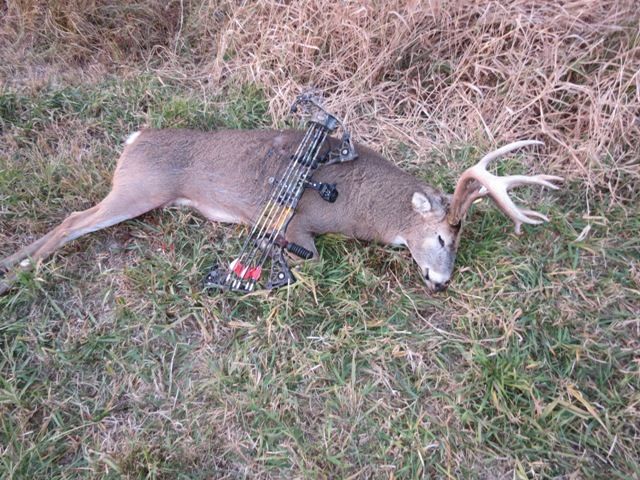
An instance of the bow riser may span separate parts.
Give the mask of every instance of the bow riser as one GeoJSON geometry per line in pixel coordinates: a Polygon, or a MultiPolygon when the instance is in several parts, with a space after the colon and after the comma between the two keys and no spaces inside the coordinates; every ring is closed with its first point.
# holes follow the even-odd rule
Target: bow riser
{"type": "Polygon", "coordinates": [[[260,280],[267,259],[271,259],[271,269],[265,288],[269,290],[293,283],[295,279],[286,262],[284,251],[286,250],[302,258],[309,259],[313,254],[299,245],[287,242],[284,235],[305,189],[310,188],[316,190],[324,200],[332,203],[336,201],[338,194],[335,184],[315,182],[311,178],[315,170],[321,165],[327,165],[354,160],[357,156],[348,132],[344,128],[341,121],[322,108],[314,97],[303,95],[296,99],[291,109],[294,113],[301,106],[308,111],[314,111],[304,136],[296,150],[290,157],[290,162],[280,178],[270,178],[271,192],[238,257],[224,269],[216,267],[205,278],[205,287],[248,292],[253,291],[260,280]],[[338,127],[342,127],[343,133],[340,146],[337,150],[328,150],[324,156],[320,156],[328,138],[338,127]]]}

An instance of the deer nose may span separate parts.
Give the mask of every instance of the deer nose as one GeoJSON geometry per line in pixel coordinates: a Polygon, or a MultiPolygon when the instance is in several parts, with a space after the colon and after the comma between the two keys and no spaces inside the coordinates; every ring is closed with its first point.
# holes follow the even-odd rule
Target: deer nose
{"type": "Polygon", "coordinates": [[[440,292],[445,290],[448,288],[449,282],[447,281],[448,282],[440,283],[434,283],[434,289],[436,292],[440,292]]]}
{"type": "Polygon", "coordinates": [[[430,289],[435,292],[440,292],[446,290],[450,282],[450,278],[444,276],[440,274],[434,274],[427,268],[424,274],[424,277],[430,289]],[[436,281],[436,277],[439,280],[443,281],[436,281]]]}

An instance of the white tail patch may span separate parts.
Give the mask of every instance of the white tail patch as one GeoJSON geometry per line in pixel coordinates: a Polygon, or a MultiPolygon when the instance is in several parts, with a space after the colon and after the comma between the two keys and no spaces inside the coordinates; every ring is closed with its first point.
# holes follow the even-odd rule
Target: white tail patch
{"type": "Polygon", "coordinates": [[[133,132],[135,133],[130,134],[125,143],[127,144],[125,145],[130,145],[135,142],[136,138],[137,139],[141,132],[139,131],[133,132]]]}

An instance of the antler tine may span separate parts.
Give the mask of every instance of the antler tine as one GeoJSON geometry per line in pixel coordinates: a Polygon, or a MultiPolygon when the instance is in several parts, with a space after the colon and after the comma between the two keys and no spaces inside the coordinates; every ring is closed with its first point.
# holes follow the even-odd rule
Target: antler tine
{"type": "Polygon", "coordinates": [[[516,234],[521,234],[521,224],[540,224],[549,220],[546,216],[536,211],[518,208],[509,196],[508,189],[524,185],[539,185],[553,189],[560,188],[552,182],[564,181],[562,177],[542,174],[529,176],[523,175],[515,175],[500,177],[493,175],[486,170],[489,163],[516,149],[532,145],[543,145],[541,141],[525,140],[506,145],[486,155],[474,166],[463,172],[456,186],[448,217],[449,223],[454,225],[459,223],[474,200],[485,195],[489,195],[503,212],[514,221],[516,234]]]}
{"type": "Polygon", "coordinates": [[[500,148],[485,155],[477,164],[477,166],[481,166],[485,170],[489,163],[513,151],[526,146],[535,145],[544,145],[544,142],[539,141],[535,140],[523,140],[508,144],[500,148]]]}
{"type": "Polygon", "coordinates": [[[535,184],[547,187],[554,190],[558,190],[560,187],[550,182],[553,181],[561,181],[565,180],[562,177],[542,174],[529,176],[523,175],[512,175],[504,178],[509,180],[508,185],[508,189],[524,185],[535,184]]]}

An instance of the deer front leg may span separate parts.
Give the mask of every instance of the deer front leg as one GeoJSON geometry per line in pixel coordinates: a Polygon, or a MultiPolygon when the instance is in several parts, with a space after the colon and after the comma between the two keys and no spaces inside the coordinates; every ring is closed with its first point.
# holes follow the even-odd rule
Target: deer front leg
{"type": "Polygon", "coordinates": [[[285,237],[288,242],[296,244],[311,252],[313,255],[311,259],[313,261],[319,261],[319,255],[315,245],[313,234],[297,222],[294,222],[295,216],[285,233],[285,237]]]}

